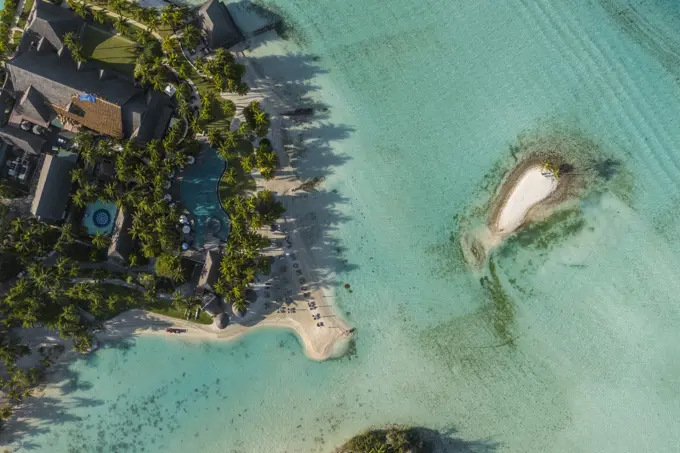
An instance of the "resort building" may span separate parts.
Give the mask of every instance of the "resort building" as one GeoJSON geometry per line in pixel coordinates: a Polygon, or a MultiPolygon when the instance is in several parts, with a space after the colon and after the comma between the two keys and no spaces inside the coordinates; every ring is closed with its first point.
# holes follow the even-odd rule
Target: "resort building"
{"type": "Polygon", "coordinates": [[[244,40],[243,35],[235,23],[225,4],[218,0],[209,0],[199,7],[197,13],[199,26],[204,32],[208,46],[212,48],[225,47],[230,47],[244,40]]]}
{"type": "Polygon", "coordinates": [[[215,291],[213,287],[219,277],[220,257],[219,253],[213,250],[208,252],[197,284],[196,291],[199,292],[215,291]]]}
{"type": "Polygon", "coordinates": [[[111,239],[111,243],[108,250],[108,259],[122,265],[126,263],[132,250],[134,243],[134,241],[129,231],[132,226],[132,215],[119,207],[116,217],[113,234],[111,239]]]}
{"type": "Polygon", "coordinates": [[[65,34],[71,32],[81,36],[88,25],[72,11],[42,0],[37,0],[26,30],[18,47],[17,55],[5,64],[8,75],[4,88],[15,95],[18,102],[9,120],[10,124],[18,126],[25,122],[46,127],[57,123],[62,127],[76,129],[81,126],[96,132],[118,138],[134,138],[141,143],[154,139],[161,139],[168,126],[173,109],[170,99],[162,93],[152,90],[145,90],[134,82],[132,78],[114,71],[99,68],[91,61],[76,64],[62,40],[65,34]]]}
{"type": "Polygon", "coordinates": [[[30,211],[34,216],[43,221],[50,222],[59,221],[63,219],[68,201],[71,188],[71,177],[70,172],[75,167],[78,155],[70,153],[61,153],[57,155],[45,154],[43,164],[41,169],[35,194],[30,211]]]}
{"type": "Polygon", "coordinates": [[[43,138],[31,132],[10,125],[6,125],[0,129],[0,137],[5,143],[30,154],[39,155],[44,149],[46,141],[43,138]]]}

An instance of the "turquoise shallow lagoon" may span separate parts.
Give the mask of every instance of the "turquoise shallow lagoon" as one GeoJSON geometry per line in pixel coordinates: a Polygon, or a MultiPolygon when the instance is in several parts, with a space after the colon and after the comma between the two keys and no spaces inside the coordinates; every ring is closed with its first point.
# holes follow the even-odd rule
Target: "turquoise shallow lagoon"
{"type": "Polygon", "coordinates": [[[329,113],[301,132],[307,151],[298,161],[301,176],[326,176],[320,196],[328,201],[319,218],[327,227],[317,241],[334,245],[332,261],[339,282],[351,282],[353,293],[338,289],[338,306],[358,332],[355,352],[342,359],[317,364],[306,359],[295,336],[284,331],[266,330],[229,344],[192,344],[179,339],[139,338],[100,351],[91,358],[74,363],[60,389],[67,395],[44,402],[45,423],[13,441],[17,452],[327,452],[370,424],[399,423],[425,425],[458,439],[448,452],[676,452],[680,443],[680,306],[678,294],[680,135],[676,113],[680,111],[680,40],[677,36],[680,14],[670,1],[535,1],[499,2],[423,0],[277,0],[270,3],[291,27],[284,42],[264,40],[252,53],[253,63],[269,77],[271,83],[302,102],[324,103],[329,113]],[[535,133],[564,137],[586,137],[615,162],[608,167],[625,182],[582,200],[570,219],[556,221],[511,242],[493,255],[496,270],[473,273],[461,265],[454,242],[461,216],[486,199],[497,181],[492,169],[511,160],[511,147],[520,135],[535,133]]]}

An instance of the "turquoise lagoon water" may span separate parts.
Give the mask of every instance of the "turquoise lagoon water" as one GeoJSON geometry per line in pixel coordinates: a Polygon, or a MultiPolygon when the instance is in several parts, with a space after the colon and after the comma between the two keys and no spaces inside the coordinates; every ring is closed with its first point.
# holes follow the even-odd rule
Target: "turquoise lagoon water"
{"type": "Polygon", "coordinates": [[[231,344],[192,344],[178,339],[140,338],[70,366],[70,379],[61,383],[68,395],[53,401],[52,418],[14,442],[18,451],[286,452],[326,452],[365,427],[392,422],[425,425],[457,439],[446,452],[676,452],[680,441],[680,370],[678,253],[680,249],[678,218],[680,159],[677,12],[672,1],[567,1],[529,0],[506,2],[419,0],[277,0],[272,4],[291,26],[288,41],[264,40],[251,54],[270,82],[301,103],[322,103],[329,107],[325,117],[299,127],[306,150],[296,161],[301,176],[325,175],[324,188],[315,195],[325,208],[316,214],[325,227],[316,240],[325,245],[339,282],[351,282],[352,293],[338,288],[338,305],[358,333],[355,352],[342,359],[320,363],[307,360],[293,334],[276,330],[261,331],[231,344]],[[495,254],[496,280],[488,270],[473,273],[460,264],[451,237],[457,235],[458,215],[466,214],[494,188],[493,168],[511,160],[510,148],[521,134],[557,137],[556,147],[585,136],[612,159],[607,168],[624,182],[583,199],[573,218],[509,245],[495,254]],[[486,273],[494,290],[484,290],[478,279],[486,273]]]}
{"type": "Polygon", "coordinates": [[[83,226],[87,228],[88,234],[93,235],[97,234],[98,232],[106,235],[110,235],[113,229],[117,212],[117,207],[115,203],[111,202],[105,202],[98,200],[88,204],[86,207],[82,222],[83,226]]]}
{"type": "Polygon", "coordinates": [[[220,230],[215,235],[224,242],[227,238],[229,221],[226,212],[222,209],[217,190],[220,179],[225,169],[225,162],[219,157],[214,149],[204,149],[193,164],[187,166],[183,173],[180,188],[180,198],[183,205],[196,220],[196,245],[201,246],[205,240],[206,224],[210,218],[219,220],[221,224],[220,230]]]}

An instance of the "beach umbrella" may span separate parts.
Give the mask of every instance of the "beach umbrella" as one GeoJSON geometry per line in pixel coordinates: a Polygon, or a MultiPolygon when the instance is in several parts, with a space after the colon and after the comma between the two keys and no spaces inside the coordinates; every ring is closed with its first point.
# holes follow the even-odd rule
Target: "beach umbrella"
{"type": "Polygon", "coordinates": [[[187,243],[182,243],[181,248],[181,249],[185,251],[189,249],[189,244],[187,243]]]}
{"type": "Polygon", "coordinates": [[[191,227],[188,225],[184,225],[182,229],[182,232],[185,234],[189,234],[191,231],[191,227]]]}
{"type": "Polygon", "coordinates": [[[164,189],[166,189],[166,190],[170,188],[171,187],[171,183],[170,181],[166,181],[165,186],[164,184],[164,189]]]}
{"type": "Polygon", "coordinates": [[[194,163],[195,162],[195,158],[193,156],[189,156],[187,160],[187,163],[190,165],[194,163]]]}
{"type": "Polygon", "coordinates": [[[172,196],[169,194],[165,194],[163,198],[164,198],[164,200],[169,202],[170,201],[172,200],[172,196]]]}
{"type": "Polygon", "coordinates": [[[186,215],[180,215],[179,220],[179,221],[181,224],[185,224],[188,223],[188,219],[186,215]]]}

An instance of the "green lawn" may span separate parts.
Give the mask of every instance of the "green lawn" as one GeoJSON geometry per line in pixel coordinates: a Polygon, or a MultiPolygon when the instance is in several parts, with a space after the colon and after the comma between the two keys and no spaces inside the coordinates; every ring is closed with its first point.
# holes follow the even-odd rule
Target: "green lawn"
{"type": "MultiPolygon", "coordinates": [[[[146,307],[149,311],[179,319],[187,320],[184,317],[184,311],[176,309],[170,302],[164,303],[164,301],[153,307],[146,307]]],[[[193,320],[193,314],[189,321],[201,324],[208,325],[213,323],[212,317],[205,312],[201,311],[197,320],[193,320]]]]}
{"type": "Polygon", "coordinates": [[[102,67],[117,71],[124,74],[133,75],[137,56],[137,44],[133,41],[125,37],[114,35],[104,30],[90,26],[86,26],[83,36],[81,40],[83,47],[83,52],[85,56],[99,63],[102,67]]]}

